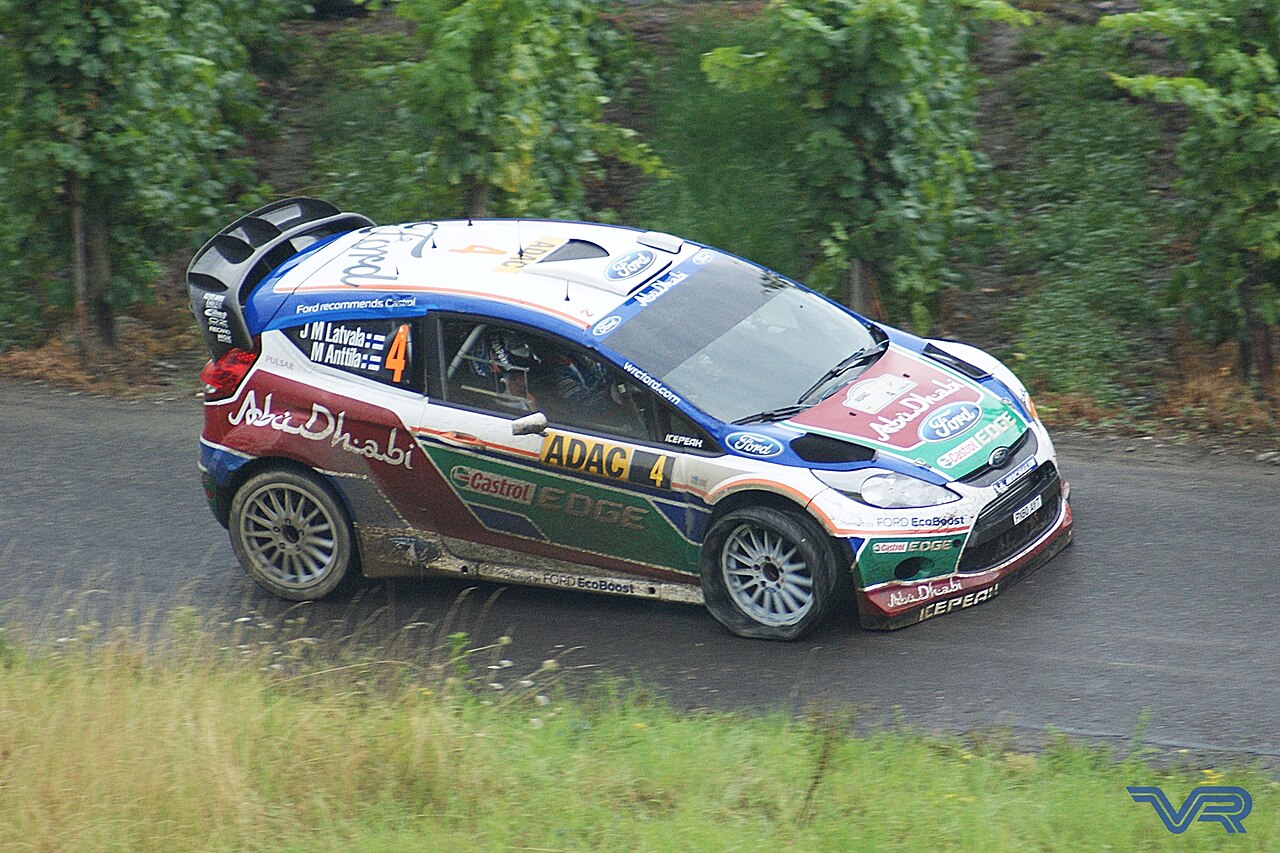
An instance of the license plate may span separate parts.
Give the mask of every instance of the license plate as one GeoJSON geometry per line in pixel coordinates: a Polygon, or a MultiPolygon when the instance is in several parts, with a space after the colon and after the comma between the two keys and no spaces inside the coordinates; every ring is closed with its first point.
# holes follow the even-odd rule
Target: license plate
{"type": "Polygon", "coordinates": [[[1029,502],[1016,511],[1013,516],[1013,522],[1015,526],[1023,521],[1042,506],[1042,496],[1038,495],[1029,502]]]}

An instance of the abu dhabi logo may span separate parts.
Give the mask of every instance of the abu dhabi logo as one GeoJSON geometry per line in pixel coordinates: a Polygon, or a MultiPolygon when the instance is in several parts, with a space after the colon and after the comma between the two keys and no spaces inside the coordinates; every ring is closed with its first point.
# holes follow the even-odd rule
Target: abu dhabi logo
{"type": "Polygon", "coordinates": [[[1174,809],[1167,796],[1158,786],[1128,786],[1127,790],[1135,802],[1151,804],[1170,833],[1180,834],[1186,831],[1193,821],[1220,823],[1228,834],[1245,833],[1243,821],[1252,811],[1252,798],[1245,789],[1235,786],[1200,786],[1192,790],[1180,808],[1174,809]]]}

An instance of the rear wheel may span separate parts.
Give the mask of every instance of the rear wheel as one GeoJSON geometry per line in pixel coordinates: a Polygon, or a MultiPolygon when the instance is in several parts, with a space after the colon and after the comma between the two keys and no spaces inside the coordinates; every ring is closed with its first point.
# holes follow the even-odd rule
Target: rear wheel
{"type": "Polygon", "coordinates": [[[273,470],[257,474],[246,481],[236,493],[232,501],[228,526],[234,551],[249,575],[260,585],[275,595],[295,601],[318,599],[333,591],[345,578],[355,562],[354,539],[347,514],[327,488],[316,477],[286,470],[273,470]]]}
{"type": "Polygon", "coordinates": [[[749,507],[727,513],[713,524],[704,543],[701,561],[702,588],[707,606],[718,621],[740,636],[770,639],[791,639],[801,636],[821,620],[837,598],[838,572],[829,537],[802,513],[765,507],[749,507]]]}

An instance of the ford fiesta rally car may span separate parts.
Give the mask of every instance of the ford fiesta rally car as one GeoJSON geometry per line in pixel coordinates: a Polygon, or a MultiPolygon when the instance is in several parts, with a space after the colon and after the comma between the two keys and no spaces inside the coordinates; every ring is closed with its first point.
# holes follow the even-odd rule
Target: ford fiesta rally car
{"type": "Polygon", "coordinates": [[[452,574],[488,580],[705,604],[720,622],[740,635],[787,640],[814,626],[845,590],[853,589],[862,626],[891,629],[988,601],[1018,576],[1045,563],[1071,540],[1072,516],[1052,444],[1023,385],[999,361],[967,345],[922,339],[861,317],[765,268],[671,235],[603,225],[532,220],[420,222],[383,226],[315,199],[295,198],[268,205],[234,222],[202,247],[187,272],[191,303],[214,358],[201,374],[206,385],[200,465],[209,502],[247,572],[269,591],[294,601],[323,597],[346,578],[452,574]]]}

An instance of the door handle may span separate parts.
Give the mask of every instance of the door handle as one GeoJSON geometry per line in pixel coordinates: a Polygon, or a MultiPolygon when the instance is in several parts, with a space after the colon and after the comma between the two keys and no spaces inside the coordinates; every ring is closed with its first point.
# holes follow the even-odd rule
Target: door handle
{"type": "Polygon", "coordinates": [[[454,431],[440,433],[440,439],[447,444],[465,447],[477,447],[481,446],[485,443],[476,436],[466,433],[454,431]]]}

